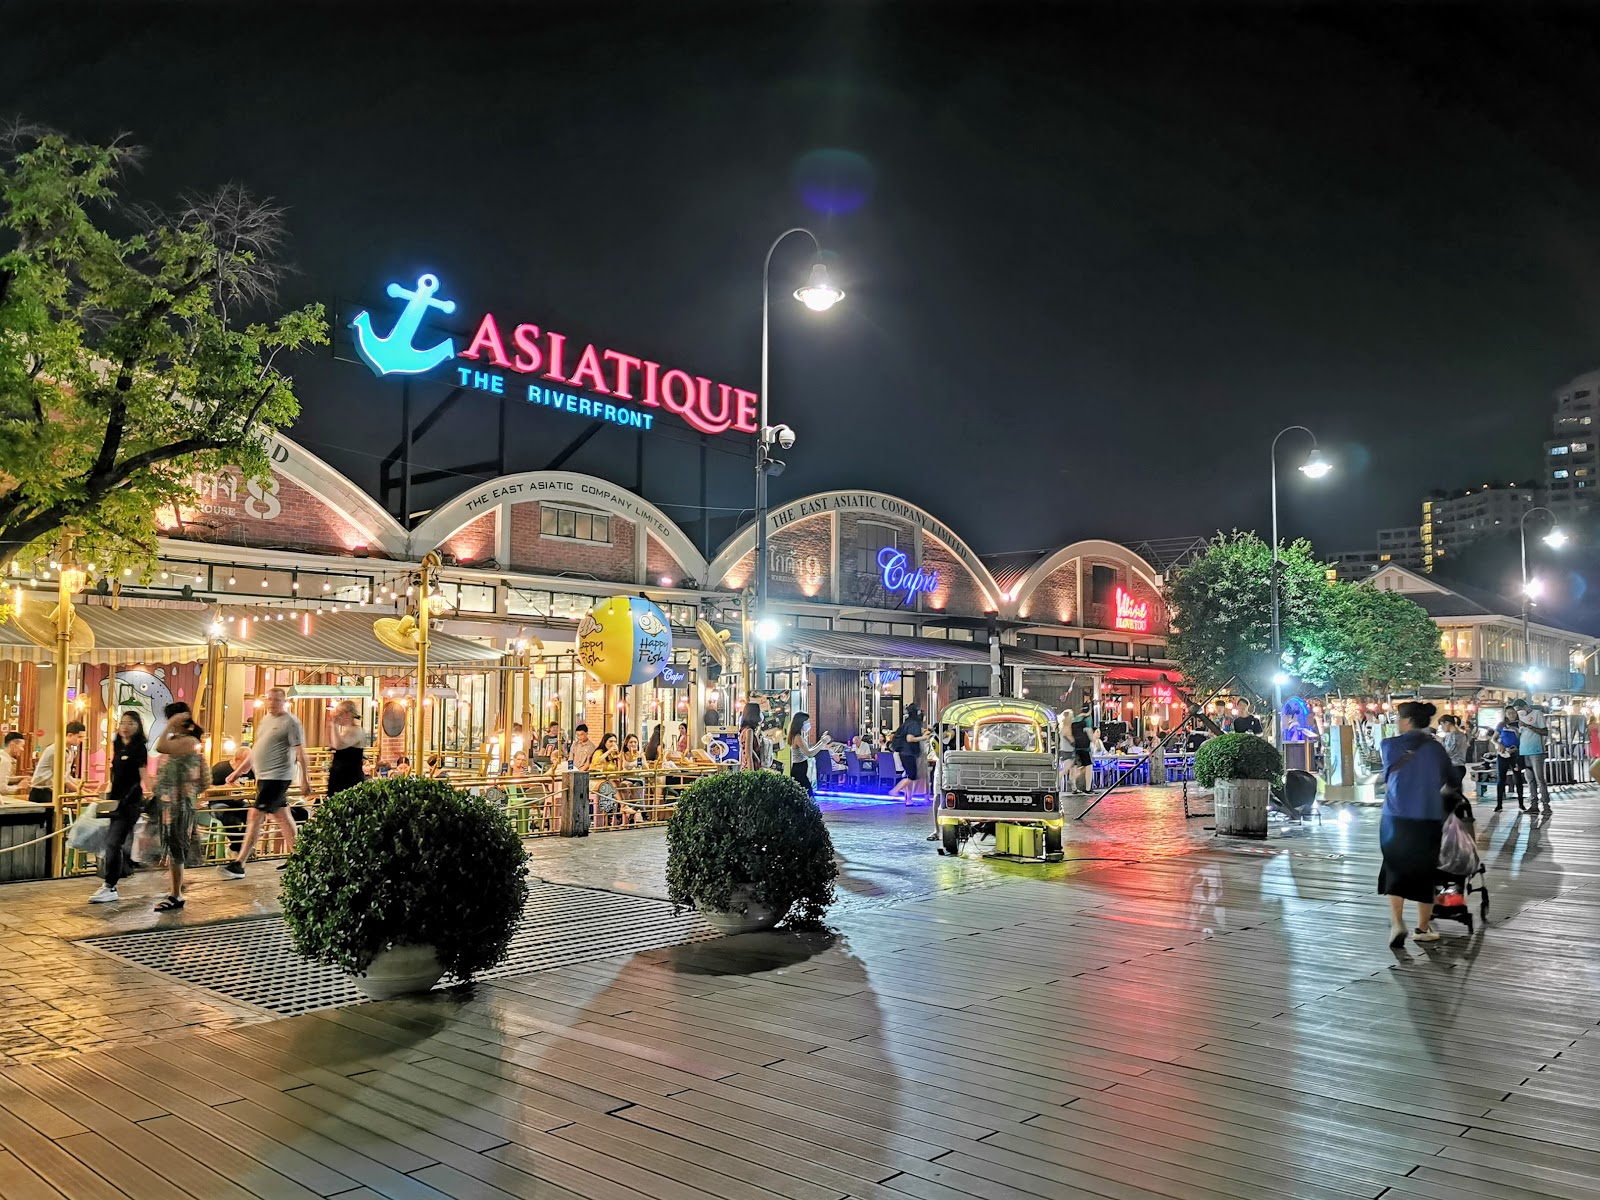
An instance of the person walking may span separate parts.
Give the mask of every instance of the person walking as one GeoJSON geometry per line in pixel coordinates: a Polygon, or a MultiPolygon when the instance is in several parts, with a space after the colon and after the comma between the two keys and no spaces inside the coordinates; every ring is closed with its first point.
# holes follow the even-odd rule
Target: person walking
{"type": "Polygon", "coordinates": [[[89,903],[99,904],[120,901],[118,883],[127,873],[127,846],[135,825],[144,808],[143,777],[148,767],[149,753],[142,718],[130,710],[121,717],[111,752],[111,766],[106,798],[115,806],[111,814],[104,857],[105,877],[103,886],[91,896],[89,903]]]}
{"type": "Polygon", "coordinates": [[[1380,822],[1380,843],[1383,859],[1378,878],[1378,892],[1389,899],[1391,915],[1389,946],[1402,947],[1407,937],[1403,909],[1406,899],[1417,904],[1418,921],[1411,938],[1419,942],[1435,942],[1441,937],[1431,924],[1445,813],[1442,790],[1454,784],[1455,774],[1449,755],[1428,729],[1437,710],[1433,704],[1413,701],[1400,704],[1398,712],[1400,734],[1383,740],[1380,749],[1384,768],[1385,796],[1380,822]]]}
{"type": "Polygon", "coordinates": [[[785,751],[789,777],[806,789],[808,795],[814,795],[814,768],[813,761],[816,754],[826,749],[831,743],[831,739],[825,734],[816,743],[808,745],[806,739],[812,728],[810,714],[798,710],[791,719],[785,751]]]}
{"type": "Polygon", "coordinates": [[[229,859],[221,869],[228,878],[242,878],[265,819],[271,818],[280,828],[286,855],[293,852],[295,833],[294,819],[288,808],[288,792],[298,766],[303,781],[309,781],[309,767],[302,724],[288,709],[285,689],[276,686],[267,693],[267,712],[257,719],[252,746],[247,760],[229,775],[227,782],[232,784],[249,769],[256,775],[256,800],[248,815],[243,845],[237,855],[229,859]]]}
{"type": "Polygon", "coordinates": [[[1080,794],[1087,794],[1093,791],[1093,760],[1091,739],[1086,720],[1076,720],[1071,725],[1073,754],[1070,778],[1074,791],[1080,794]]]}
{"type": "Polygon", "coordinates": [[[366,733],[361,727],[355,702],[346,699],[339,704],[330,716],[329,741],[332,751],[327,781],[326,795],[332,796],[364,782],[364,751],[367,741],[366,733]]]}
{"type": "Polygon", "coordinates": [[[903,794],[906,798],[905,802],[908,806],[914,803],[918,797],[921,783],[921,744],[929,735],[924,728],[922,711],[914,702],[907,706],[903,719],[891,738],[891,746],[898,755],[904,776],[891,790],[891,794],[903,794]]]}
{"type": "Polygon", "coordinates": [[[1519,700],[1515,702],[1519,709],[1519,753],[1527,768],[1529,779],[1528,813],[1533,814],[1539,812],[1542,805],[1542,816],[1549,817],[1552,813],[1547,775],[1545,741],[1548,731],[1548,721],[1543,707],[1519,700]]]}
{"type": "Polygon", "coordinates": [[[154,814],[158,830],[158,842],[168,858],[170,885],[169,894],[155,905],[155,911],[162,913],[181,910],[185,907],[184,872],[190,859],[199,864],[198,846],[195,831],[195,802],[206,786],[207,768],[200,751],[205,732],[194,722],[189,705],[180,701],[167,705],[164,711],[166,725],[156,744],[156,752],[165,756],[156,780],[154,814]]]}
{"type": "Polygon", "coordinates": [[[1495,747],[1497,776],[1495,813],[1502,811],[1505,797],[1506,781],[1509,776],[1514,785],[1519,810],[1524,809],[1524,788],[1522,762],[1519,751],[1520,745],[1520,723],[1518,719],[1517,703],[1513,701],[1504,711],[1501,721],[1496,724],[1494,743],[1495,747]]]}

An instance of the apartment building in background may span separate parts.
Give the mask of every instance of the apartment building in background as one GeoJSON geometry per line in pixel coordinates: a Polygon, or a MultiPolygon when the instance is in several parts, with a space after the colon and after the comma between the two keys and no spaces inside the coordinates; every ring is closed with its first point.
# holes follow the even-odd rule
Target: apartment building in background
{"type": "Polygon", "coordinates": [[[1555,392],[1555,409],[1552,421],[1553,437],[1544,444],[1549,507],[1556,513],[1558,520],[1569,519],[1594,508],[1596,489],[1600,484],[1600,385],[1600,371],[1593,371],[1573,379],[1555,392]]]}
{"type": "Polygon", "coordinates": [[[1544,502],[1543,494],[1537,483],[1498,485],[1489,484],[1454,492],[1436,491],[1423,500],[1420,526],[1421,566],[1431,572],[1442,559],[1459,554],[1462,549],[1483,537],[1515,529],[1526,512],[1544,502]]]}

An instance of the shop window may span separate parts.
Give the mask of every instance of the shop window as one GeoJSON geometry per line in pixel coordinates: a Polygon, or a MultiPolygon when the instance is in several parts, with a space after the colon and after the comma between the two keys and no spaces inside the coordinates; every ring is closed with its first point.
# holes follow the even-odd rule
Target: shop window
{"type": "Polygon", "coordinates": [[[891,623],[885,622],[866,622],[865,631],[872,634],[885,635],[891,634],[893,630],[891,623]]]}
{"type": "Polygon", "coordinates": [[[811,616],[799,616],[796,627],[803,629],[822,630],[831,630],[833,626],[832,619],[827,617],[811,616]]]}
{"type": "Polygon", "coordinates": [[[552,603],[550,615],[553,617],[577,620],[592,608],[599,598],[591,595],[558,592],[552,594],[552,603]]]}
{"type": "Polygon", "coordinates": [[[439,585],[441,594],[456,612],[493,614],[496,610],[496,589],[491,585],[462,584],[451,582],[444,582],[439,585]]]}
{"type": "Polygon", "coordinates": [[[609,544],[611,540],[608,515],[544,504],[541,508],[541,535],[584,541],[609,544]]]}
{"type": "Polygon", "coordinates": [[[917,629],[915,625],[904,623],[893,623],[891,626],[891,632],[896,635],[907,636],[917,636],[917,629]]]}
{"type": "Polygon", "coordinates": [[[507,595],[507,615],[549,617],[552,613],[553,603],[552,594],[548,591],[531,589],[509,588],[507,595]]]}
{"type": "Polygon", "coordinates": [[[952,628],[948,630],[948,640],[953,641],[972,642],[976,640],[973,630],[956,628],[952,628]]]}
{"type": "Polygon", "coordinates": [[[858,523],[857,533],[859,564],[858,569],[862,575],[877,576],[881,569],[878,563],[878,554],[885,548],[898,548],[897,538],[898,532],[895,527],[868,521],[858,523]]]}
{"type": "Polygon", "coordinates": [[[667,607],[669,621],[676,628],[681,628],[685,629],[693,627],[698,615],[696,608],[691,605],[674,604],[667,607]]]}
{"type": "Polygon", "coordinates": [[[860,620],[846,619],[841,618],[836,623],[835,627],[838,631],[845,632],[854,632],[859,633],[866,632],[866,623],[860,620]]]}

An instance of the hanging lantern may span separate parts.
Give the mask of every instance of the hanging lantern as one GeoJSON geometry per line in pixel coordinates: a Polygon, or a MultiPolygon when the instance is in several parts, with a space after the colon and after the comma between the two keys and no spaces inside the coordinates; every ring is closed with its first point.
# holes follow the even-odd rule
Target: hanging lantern
{"type": "Polygon", "coordinates": [[[578,657],[588,674],[598,682],[614,686],[642,684],[654,678],[669,660],[672,650],[671,627],[665,615],[654,603],[642,598],[617,596],[601,601],[582,618],[577,631],[578,657]]]}

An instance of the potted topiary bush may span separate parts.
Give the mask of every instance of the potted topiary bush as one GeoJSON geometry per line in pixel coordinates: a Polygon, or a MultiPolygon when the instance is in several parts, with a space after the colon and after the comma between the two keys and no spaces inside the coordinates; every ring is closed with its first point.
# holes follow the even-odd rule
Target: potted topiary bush
{"type": "Polygon", "coordinates": [[[668,851],[667,876],[669,896],[678,910],[695,907],[723,932],[735,933],[770,927],[787,919],[815,922],[835,897],[834,881],[838,874],[831,840],[816,802],[794,780],[775,772],[758,770],[719,774],[703,778],[684,791],[667,826],[668,851]]]}
{"type": "Polygon", "coordinates": [[[527,899],[527,853],[504,811],[439,779],[400,776],[372,780],[328,798],[301,832],[283,874],[282,906],[295,949],[314,961],[343,968],[371,1000],[430,989],[445,973],[463,981],[503,960],[527,899]]]}
{"type": "Polygon", "coordinates": [[[1195,760],[1195,778],[1202,786],[1216,789],[1216,833],[1242,836],[1265,837],[1267,832],[1267,813],[1271,787],[1283,779],[1283,762],[1281,754],[1271,743],[1254,734],[1230,733],[1209,740],[1199,747],[1195,760]]]}

